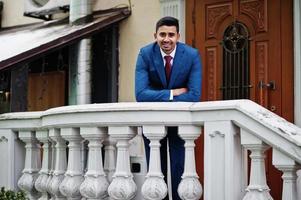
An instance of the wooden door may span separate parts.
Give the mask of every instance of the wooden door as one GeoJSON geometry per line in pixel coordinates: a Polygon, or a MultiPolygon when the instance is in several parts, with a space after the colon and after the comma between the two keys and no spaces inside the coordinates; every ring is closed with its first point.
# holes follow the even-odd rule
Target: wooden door
{"type": "Polygon", "coordinates": [[[65,71],[55,71],[53,72],[37,73],[29,74],[28,78],[28,82],[27,105],[27,111],[43,111],[50,108],[57,107],[65,105],[65,71]]]}
{"type": "MultiPolygon", "coordinates": [[[[292,0],[186,0],[186,42],[199,49],[202,57],[203,67],[203,83],[202,100],[206,101],[228,99],[235,99],[248,98],[258,103],[290,121],[293,121],[293,32],[292,27],[293,21],[292,17],[293,10],[292,8],[293,4],[292,0]]],[[[280,172],[275,169],[270,163],[267,166],[267,175],[268,183],[271,189],[271,193],[275,200],[281,199],[281,190],[282,185],[280,176],[280,172]]],[[[203,174],[202,157],[197,162],[199,174],[203,174]]],[[[202,155],[202,140],[199,140],[197,146],[197,152],[202,155]]],[[[267,157],[267,161],[271,163],[271,150],[267,157]]]]}

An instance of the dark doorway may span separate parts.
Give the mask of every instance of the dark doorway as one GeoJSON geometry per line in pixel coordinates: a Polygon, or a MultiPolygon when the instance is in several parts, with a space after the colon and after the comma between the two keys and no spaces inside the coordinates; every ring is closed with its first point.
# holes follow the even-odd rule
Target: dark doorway
{"type": "Polygon", "coordinates": [[[92,67],[93,68],[92,75],[92,103],[103,103],[118,102],[118,65],[119,67],[118,58],[118,26],[112,25],[114,26],[109,27],[101,32],[97,34],[92,37],[93,54],[92,67]]]}

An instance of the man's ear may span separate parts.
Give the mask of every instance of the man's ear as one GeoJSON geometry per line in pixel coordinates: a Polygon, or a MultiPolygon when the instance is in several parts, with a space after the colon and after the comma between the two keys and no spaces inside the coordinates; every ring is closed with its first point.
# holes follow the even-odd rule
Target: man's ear
{"type": "Polygon", "coordinates": [[[178,35],[177,41],[181,40],[180,39],[180,33],[176,34],[178,35]]]}
{"type": "Polygon", "coordinates": [[[154,39],[157,39],[157,35],[155,31],[154,35],[154,39]]]}

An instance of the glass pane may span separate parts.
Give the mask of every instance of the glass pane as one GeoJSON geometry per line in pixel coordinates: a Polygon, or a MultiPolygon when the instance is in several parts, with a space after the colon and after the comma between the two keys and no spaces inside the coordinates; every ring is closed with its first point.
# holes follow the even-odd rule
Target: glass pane
{"type": "Polygon", "coordinates": [[[222,66],[223,76],[223,84],[221,88],[224,100],[237,99],[245,99],[249,98],[249,37],[248,30],[243,24],[238,22],[235,22],[228,26],[225,31],[222,43],[223,47],[223,61],[222,66]]]}

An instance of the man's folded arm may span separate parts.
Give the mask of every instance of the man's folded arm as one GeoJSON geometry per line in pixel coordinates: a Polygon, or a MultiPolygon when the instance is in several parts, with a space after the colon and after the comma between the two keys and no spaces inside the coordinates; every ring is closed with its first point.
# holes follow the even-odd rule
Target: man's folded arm
{"type": "Polygon", "coordinates": [[[201,75],[202,77],[201,70],[202,70],[201,61],[198,51],[196,51],[196,55],[194,58],[193,63],[190,74],[189,79],[187,85],[187,92],[181,94],[177,96],[174,96],[173,101],[179,101],[194,102],[198,102],[200,101],[201,93],[201,75]]]}
{"type": "Polygon", "coordinates": [[[141,53],[141,51],[138,56],[135,75],[135,92],[136,100],[139,102],[147,102],[162,101],[160,102],[167,101],[165,102],[170,101],[170,90],[166,89],[159,90],[151,87],[146,64],[141,53]]]}

